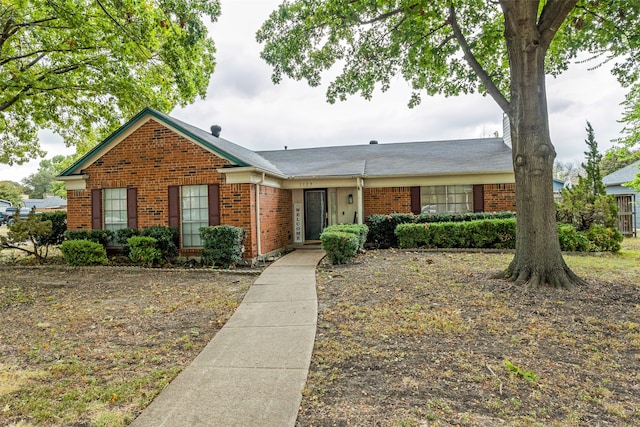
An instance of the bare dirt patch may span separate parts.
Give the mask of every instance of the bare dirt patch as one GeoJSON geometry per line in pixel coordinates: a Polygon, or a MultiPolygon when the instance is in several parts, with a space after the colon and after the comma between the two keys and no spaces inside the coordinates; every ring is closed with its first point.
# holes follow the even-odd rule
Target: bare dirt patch
{"type": "Polygon", "coordinates": [[[191,361],[225,323],[236,308],[257,274],[224,273],[211,270],[157,270],[134,268],[108,268],[14,267],[0,266],[0,425],[120,426],[128,424],[152,400],[155,395],[191,361]]]}
{"type": "Polygon", "coordinates": [[[297,426],[422,426],[445,425],[485,426],[498,425],[640,425],[640,253],[637,239],[630,239],[621,255],[566,257],[568,264],[590,284],[572,291],[515,287],[490,277],[508,264],[513,254],[484,254],[394,251],[371,251],[359,257],[353,265],[338,267],[324,265],[318,270],[319,324],[310,373],[297,426]]]}

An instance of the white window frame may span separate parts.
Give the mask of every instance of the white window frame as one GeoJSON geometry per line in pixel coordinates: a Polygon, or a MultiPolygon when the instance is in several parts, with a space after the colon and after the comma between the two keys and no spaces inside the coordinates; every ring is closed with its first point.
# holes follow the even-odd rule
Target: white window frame
{"type": "Polygon", "coordinates": [[[456,214],[469,213],[474,211],[474,206],[473,185],[441,185],[437,186],[422,186],[420,190],[421,213],[434,214],[456,214]]]}
{"type": "Polygon", "coordinates": [[[102,190],[103,196],[103,213],[103,228],[106,230],[116,231],[127,227],[127,188],[107,188],[102,190]]]}
{"type": "Polygon", "coordinates": [[[205,227],[209,225],[209,193],[208,185],[205,184],[201,185],[185,185],[180,187],[180,212],[181,218],[180,231],[181,235],[182,247],[189,248],[198,248],[202,247],[202,243],[199,231],[201,227],[205,227]]]}

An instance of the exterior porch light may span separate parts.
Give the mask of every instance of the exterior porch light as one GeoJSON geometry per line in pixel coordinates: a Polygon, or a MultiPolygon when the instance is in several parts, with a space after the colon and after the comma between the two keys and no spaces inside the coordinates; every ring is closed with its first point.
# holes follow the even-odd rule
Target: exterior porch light
{"type": "Polygon", "coordinates": [[[353,204],[353,196],[354,195],[350,194],[348,196],[348,204],[353,204]]]}

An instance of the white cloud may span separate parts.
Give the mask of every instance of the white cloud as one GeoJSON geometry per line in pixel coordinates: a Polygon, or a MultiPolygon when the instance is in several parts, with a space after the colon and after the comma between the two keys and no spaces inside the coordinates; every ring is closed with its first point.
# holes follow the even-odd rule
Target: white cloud
{"type": "MultiPolygon", "coordinates": [[[[423,103],[414,109],[407,108],[410,92],[406,83],[398,78],[387,93],[376,92],[370,102],[357,97],[331,105],[324,100],[326,87],[310,88],[303,82],[284,80],[279,86],[271,83],[271,69],[258,57],[261,48],[255,40],[255,32],[271,11],[277,7],[279,0],[224,0],[221,19],[210,28],[217,47],[217,66],[205,99],[171,113],[175,117],[206,130],[213,124],[221,124],[223,137],[251,149],[262,150],[303,147],[355,144],[366,144],[373,139],[382,142],[474,138],[491,136],[497,131],[502,135],[502,113],[491,98],[475,95],[451,98],[423,96],[423,103]]],[[[547,88],[551,133],[559,160],[581,162],[586,149],[584,128],[587,120],[592,123],[601,153],[610,147],[612,139],[618,138],[622,127],[618,121],[622,112],[620,104],[625,94],[605,66],[589,72],[590,64],[575,64],[559,78],[548,77],[547,88]]],[[[37,161],[22,167],[0,166],[0,179],[20,180],[37,169],[37,161]]],[[[70,152],[60,140],[49,135],[43,141],[49,156],[70,152]]]]}

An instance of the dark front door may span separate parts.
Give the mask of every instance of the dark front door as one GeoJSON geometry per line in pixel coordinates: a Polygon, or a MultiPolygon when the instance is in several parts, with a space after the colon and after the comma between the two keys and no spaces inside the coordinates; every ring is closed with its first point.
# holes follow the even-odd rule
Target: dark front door
{"type": "Polygon", "coordinates": [[[327,213],[326,190],[307,190],[305,193],[305,240],[318,240],[322,231],[326,225],[327,213]]]}

